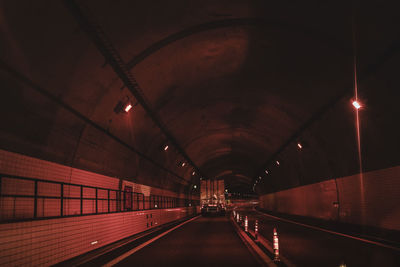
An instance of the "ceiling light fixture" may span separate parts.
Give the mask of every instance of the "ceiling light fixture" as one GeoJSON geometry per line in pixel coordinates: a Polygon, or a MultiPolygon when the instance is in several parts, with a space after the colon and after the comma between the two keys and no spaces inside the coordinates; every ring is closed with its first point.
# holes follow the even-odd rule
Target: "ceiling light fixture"
{"type": "Polygon", "coordinates": [[[297,143],[297,146],[300,150],[304,147],[300,144],[302,143],[297,143]]]}
{"type": "Polygon", "coordinates": [[[356,100],[352,102],[352,104],[357,110],[361,108],[361,104],[356,100]]]}
{"type": "Polygon", "coordinates": [[[132,106],[129,102],[125,107],[125,109],[124,107],[125,112],[129,112],[131,110],[132,106]]]}

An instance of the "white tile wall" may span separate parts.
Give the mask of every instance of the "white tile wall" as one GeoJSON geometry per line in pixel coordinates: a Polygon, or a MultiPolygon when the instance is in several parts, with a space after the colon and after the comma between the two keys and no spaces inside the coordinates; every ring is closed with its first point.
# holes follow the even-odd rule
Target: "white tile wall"
{"type": "MultiPolygon", "coordinates": [[[[48,266],[81,254],[91,250],[156,226],[165,223],[187,216],[196,212],[196,208],[176,208],[172,209],[137,211],[109,214],[83,216],[0,224],[0,266],[12,266],[25,265],[34,266],[43,265],[48,266]],[[94,241],[98,241],[94,246],[90,243],[94,241]]],[[[40,179],[114,189],[119,189],[119,179],[77,169],[11,152],[0,150],[0,173],[40,179]]],[[[16,212],[32,217],[32,201],[9,198],[2,198],[0,204],[0,213],[4,215],[14,211],[14,204],[17,208],[16,212]]],[[[170,191],[138,184],[123,180],[123,185],[133,186],[135,192],[140,192],[148,196],[152,194],[173,197],[184,197],[170,191]]],[[[23,195],[32,193],[32,186],[30,182],[14,180],[8,183],[3,181],[2,192],[12,194],[23,191],[23,195]]],[[[48,216],[59,214],[60,200],[46,200],[38,200],[38,215],[48,216]],[[46,209],[42,209],[45,204],[46,209]]],[[[56,185],[48,184],[40,184],[37,191],[44,195],[58,195],[60,189],[56,185]]],[[[64,202],[64,210],[65,214],[79,213],[80,201],[69,200],[64,202]]],[[[64,196],[80,196],[80,187],[66,186],[64,190],[64,196]]],[[[86,201],[84,208],[93,211],[94,201],[86,201]]],[[[94,196],[94,191],[86,188],[84,194],[88,196],[94,196]]]]}

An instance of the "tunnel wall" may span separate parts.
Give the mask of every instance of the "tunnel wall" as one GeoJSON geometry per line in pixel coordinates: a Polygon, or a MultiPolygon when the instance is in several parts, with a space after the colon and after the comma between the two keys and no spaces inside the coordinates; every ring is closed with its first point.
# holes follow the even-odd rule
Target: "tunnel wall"
{"type": "Polygon", "coordinates": [[[150,194],[155,194],[174,197],[184,197],[184,194],[179,194],[172,191],[136,183],[123,179],[103,175],[92,172],[79,169],[24,155],[0,149],[0,173],[11,175],[15,175],[34,178],[39,178],[45,180],[69,183],[80,184],[87,186],[101,187],[118,190],[120,186],[120,182],[124,185],[129,185],[133,187],[134,192],[140,192],[147,196],[150,194]]]}
{"type": "Polygon", "coordinates": [[[334,179],[264,195],[260,196],[260,208],[267,210],[283,213],[354,224],[363,225],[393,230],[400,230],[400,208],[398,204],[400,200],[400,196],[398,193],[400,190],[400,166],[384,169],[364,173],[361,180],[359,175],[355,175],[334,179]]]}
{"type": "MultiPolygon", "coordinates": [[[[108,244],[137,233],[144,231],[162,224],[198,213],[198,207],[182,207],[176,208],[130,211],[114,213],[78,216],[16,222],[0,223],[0,266],[31,265],[51,265],[108,244]]],[[[0,150],[0,173],[44,180],[78,184],[119,190],[120,186],[128,185],[132,186],[134,192],[140,192],[146,196],[155,195],[184,198],[184,194],[179,194],[171,191],[139,184],[125,180],[98,174],[3,150],[0,150]]],[[[6,219],[13,207],[19,218],[32,216],[32,206],[23,201],[19,204],[2,197],[0,204],[0,216],[6,219]]],[[[13,183],[5,180],[4,175],[1,190],[2,194],[28,193],[32,189],[25,183],[13,183]]],[[[51,201],[42,203],[51,216],[60,209],[60,205],[51,201]]],[[[37,188],[44,194],[57,194],[58,187],[48,186],[43,188],[37,188]]],[[[77,210],[72,205],[64,208],[64,214],[69,214],[68,210],[77,210]]],[[[86,203],[83,208],[92,210],[93,203],[86,203]]],[[[38,208],[38,215],[42,214],[38,208]]]]}
{"type": "Polygon", "coordinates": [[[195,214],[195,208],[180,208],[156,210],[150,210],[98,215],[93,215],[24,222],[0,224],[0,266],[18,266],[23,265],[36,266],[43,265],[48,266],[79,255],[102,246],[106,245],[137,233],[147,230],[156,226],[195,214]]]}

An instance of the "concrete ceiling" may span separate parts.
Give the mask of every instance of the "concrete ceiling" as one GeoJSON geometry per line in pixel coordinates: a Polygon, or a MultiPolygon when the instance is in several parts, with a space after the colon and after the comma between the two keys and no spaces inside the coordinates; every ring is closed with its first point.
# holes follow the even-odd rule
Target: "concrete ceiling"
{"type": "MultiPolygon", "coordinates": [[[[83,1],[77,1],[104,31],[138,83],[149,107],[205,177],[224,179],[232,191],[249,192],[258,176],[269,170],[257,188],[258,193],[270,192],[358,172],[354,116],[350,101],[353,97],[353,58],[356,50],[360,85],[360,96],[369,106],[361,113],[363,141],[367,144],[363,155],[365,170],[382,168],[398,164],[397,150],[399,143],[396,137],[399,131],[393,124],[393,118],[399,114],[396,101],[398,84],[395,71],[399,57],[399,19],[396,9],[382,2],[371,4],[362,2],[351,5],[347,2],[243,1],[83,1]],[[304,145],[302,150],[295,149],[298,141],[304,145]],[[279,167],[274,164],[276,159],[282,163],[279,167]]],[[[137,101],[99,51],[75,17],[62,1],[15,2],[1,1],[1,66],[2,98],[1,147],[61,163],[161,187],[182,190],[199,181],[199,175],[192,176],[193,166],[180,167],[180,163],[186,161],[139,103],[127,114],[113,111],[119,101],[137,101]],[[170,150],[163,151],[164,144],[170,144],[170,150]]]]}

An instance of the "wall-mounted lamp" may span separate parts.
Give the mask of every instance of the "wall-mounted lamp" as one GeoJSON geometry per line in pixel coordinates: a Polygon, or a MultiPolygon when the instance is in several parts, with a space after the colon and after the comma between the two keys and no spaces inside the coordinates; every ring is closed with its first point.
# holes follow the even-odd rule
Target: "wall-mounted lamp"
{"type": "Polygon", "coordinates": [[[126,98],[123,100],[118,101],[118,102],[114,108],[114,112],[118,114],[121,113],[125,113],[129,112],[132,108],[138,104],[139,103],[132,104],[132,103],[127,95],[126,98]]]}
{"type": "Polygon", "coordinates": [[[361,104],[356,100],[355,99],[352,103],[352,104],[357,110],[361,108],[361,104]]]}
{"type": "Polygon", "coordinates": [[[125,106],[124,110],[125,112],[129,112],[131,110],[132,106],[133,105],[129,103],[125,106]]]}
{"type": "Polygon", "coordinates": [[[301,143],[297,143],[297,146],[300,151],[303,147],[301,143]]]}

